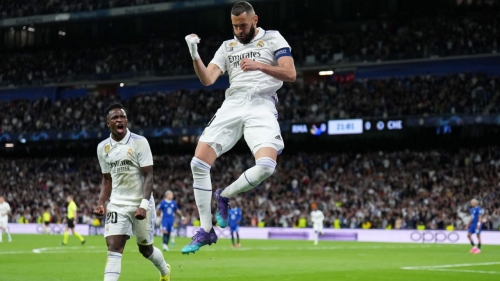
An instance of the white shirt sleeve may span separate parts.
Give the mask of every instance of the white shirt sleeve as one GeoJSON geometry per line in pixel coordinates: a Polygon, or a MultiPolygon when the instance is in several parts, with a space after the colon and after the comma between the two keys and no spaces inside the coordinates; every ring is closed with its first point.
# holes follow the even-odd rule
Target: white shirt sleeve
{"type": "Polygon", "coordinates": [[[136,142],[136,148],[137,158],[140,167],[152,166],[153,164],[153,158],[151,150],[148,142],[146,138],[143,138],[136,142]]]}
{"type": "Polygon", "coordinates": [[[98,145],[97,152],[97,154],[98,158],[102,173],[105,174],[110,173],[110,168],[108,164],[105,160],[105,157],[104,146],[110,144],[106,144],[102,145],[98,145]]]}
{"type": "Polygon", "coordinates": [[[271,48],[276,57],[277,57],[280,55],[276,53],[279,51],[288,48],[290,52],[291,51],[291,47],[290,46],[283,36],[277,31],[273,31],[273,33],[271,43],[271,48]]]}
{"type": "Polygon", "coordinates": [[[227,68],[226,67],[226,61],[225,44],[223,43],[220,47],[215,54],[213,59],[210,62],[210,64],[214,64],[218,66],[221,69],[222,73],[226,72],[227,68]]]}
{"type": "Polygon", "coordinates": [[[6,211],[8,214],[11,210],[10,204],[6,202],[5,201],[6,205],[6,211]]]}

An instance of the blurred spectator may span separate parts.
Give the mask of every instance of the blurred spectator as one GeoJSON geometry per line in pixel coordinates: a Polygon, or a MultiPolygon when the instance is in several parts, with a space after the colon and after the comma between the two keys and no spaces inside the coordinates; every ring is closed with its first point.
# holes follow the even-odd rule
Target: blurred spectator
{"type": "Polygon", "coordinates": [[[180,1],[178,0],[51,0],[47,1],[33,0],[2,0],[0,3],[0,18],[26,17],[27,16],[47,14],[90,11],[120,7],[151,4],[156,3],[180,1]]]}
{"type": "MultiPolygon", "coordinates": [[[[454,74],[443,76],[431,76],[364,80],[347,83],[320,83],[301,87],[297,85],[285,86],[278,91],[279,101],[277,106],[280,122],[315,122],[335,119],[356,118],[360,117],[419,116],[454,114],[476,114],[500,112],[500,101],[497,93],[500,89],[500,78],[496,76],[461,74],[454,74]]],[[[101,96],[90,95],[85,98],[74,98],[52,101],[48,99],[31,100],[13,100],[6,102],[0,102],[0,132],[30,132],[56,130],[61,131],[72,131],[106,129],[106,116],[102,111],[112,101],[120,98],[116,96],[101,96]]],[[[121,100],[127,110],[130,130],[146,128],[204,126],[213,116],[224,100],[224,90],[201,90],[192,91],[178,90],[168,93],[162,92],[144,93],[134,96],[128,100],[121,100]]]]}
{"type": "MultiPolygon", "coordinates": [[[[451,226],[455,229],[463,229],[469,219],[469,200],[478,197],[485,212],[483,220],[486,229],[497,230],[500,225],[500,149],[496,147],[475,149],[462,149],[458,151],[405,151],[356,154],[350,153],[330,154],[332,153],[284,155],[280,156],[276,173],[255,189],[234,198],[243,209],[242,226],[310,227],[306,218],[314,202],[325,215],[325,226],[330,228],[445,229],[451,226]]],[[[13,214],[11,222],[35,222],[37,210],[48,204],[53,210],[66,208],[65,197],[69,192],[76,194],[75,199],[81,209],[79,222],[89,221],[86,217],[97,204],[100,187],[101,175],[96,158],[69,157],[61,159],[0,159],[0,168],[5,175],[0,180],[6,200],[10,203],[13,214]]],[[[181,156],[157,155],[155,159],[154,196],[159,203],[165,190],[173,190],[180,208],[186,217],[183,224],[194,224],[198,217],[192,189],[192,177],[189,169],[190,155],[181,156]]],[[[219,159],[214,165],[214,170],[227,172],[213,174],[213,182],[216,187],[226,186],[238,177],[242,171],[253,165],[253,159],[247,155],[230,154],[219,159]]]]}
{"type": "MultiPolygon", "coordinates": [[[[305,24],[293,29],[279,29],[292,48],[296,66],[315,64],[338,64],[441,57],[465,55],[500,53],[500,20],[500,11],[498,7],[486,6],[463,13],[451,9],[437,16],[407,20],[379,21],[368,24],[360,24],[356,30],[344,31],[326,27],[322,25],[309,29],[305,24]]],[[[64,48],[58,48],[0,53],[0,85],[35,85],[82,80],[110,80],[114,74],[123,77],[165,76],[194,74],[191,58],[182,38],[154,39],[148,42],[123,45],[64,48]]],[[[206,62],[210,61],[222,42],[230,38],[231,34],[220,36],[206,37],[199,46],[200,57],[206,62]]],[[[88,1],[83,2],[103,2],[124,5],[135,1],[88,1]]],[[[54,1],[49,3],[65,3],[78,9],[83,3],[72,5],[70,1],[54,1]]],[[[5,2],[22,6],[24,2],[41,2],[11,0],[5,2]]],[[[0,11],[10,11],[4,8],[0,5],[0,11]]]]}

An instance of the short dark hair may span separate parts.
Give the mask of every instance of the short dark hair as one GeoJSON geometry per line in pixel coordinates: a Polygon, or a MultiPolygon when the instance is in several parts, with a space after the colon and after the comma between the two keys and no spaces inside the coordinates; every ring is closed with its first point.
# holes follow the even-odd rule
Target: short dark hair
{"type": "Polygon", "coordinates": [[[248,14],[254,12],[253,6],[249,3],[245,1],[241,1],[234,4],[231,11],[231,14],[237,16],[241,15],[241,14],[246,12],[248,14]]]}
{"type": "Polygon", "coordinates": [[[109,112],[114,109],[123,109],[125,112],[125,109],[123,105],[121,103],[117,102],[114,102],[110,104],[105,110],[105,113],[107,117],[109,113],[109,112]]]}

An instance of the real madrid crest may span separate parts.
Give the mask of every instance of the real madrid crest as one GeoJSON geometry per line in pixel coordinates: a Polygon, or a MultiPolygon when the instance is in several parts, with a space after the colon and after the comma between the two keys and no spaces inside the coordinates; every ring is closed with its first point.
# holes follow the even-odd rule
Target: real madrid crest
{"type": "Polygon", "coordinates": [[[109,153],[111,147],[110,144],[105,144],[104,147],[104,153],[107,154],[109,153]]]}
{"type": "Polygon", "coordinates": [[[132,157],[133,153],[133,149],[131,148],[129,148],[127,152],[127,156],[130,157],[132,157]]]}
{"type": "Polygon", "coordinates": [[[265,44],[263,40],[259,40],[256,44],[257,47],[262,47],[260,48],[264,47],[265,44]]]}

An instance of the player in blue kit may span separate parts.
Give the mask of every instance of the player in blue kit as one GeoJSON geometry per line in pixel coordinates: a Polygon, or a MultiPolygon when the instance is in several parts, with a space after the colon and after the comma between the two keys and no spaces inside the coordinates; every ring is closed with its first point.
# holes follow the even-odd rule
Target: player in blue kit
{"type": "Polygon", "coordinates": [[[239,224],[242,218],[242,213],[240,208],[236,207],[229,209],[229,219],[228,223],[230,228],[232,244],[232,248],[233,248],[237,245],[237,247],[241,247],[239,235],[239,224]],[[235,243],[234,237],[234,233],[236,233],[237,240],[237,244],[236,244],[235,243]]]}
{"type": "Polygon", "coordinates": [[[481,224],[482,219],[483,211],[478,205],[478,200],[474,199],[472,199],[470,203],[471,206],[470,211],[471,219],[468,224],[467,226],[468,232],[468,237],[473,247],[470,251],[470,253],[479,254],[481,251],[481,241],[480,234],[482,227],[482,222],[481,224]],[[478,241],[477,248],[475,245],[473,241],[472,236],[474,234],[476,234],[478,241]]]}
{"type": "MultiPolygon", "coordinates": [[[[169,190],[166,190],[164,200],[161,201],[157,208],[162,211],[162,221],[163,243],[163,251],[169,251],[168,244],[173,230],[175,218],[175,212],[182,216],[181,212],[178,208],[177,204],[175,200],[173,200],[173,192],[169,190]]],[[[173,238],[172,236],[172,247],[173,245],[173,238]]]]}

